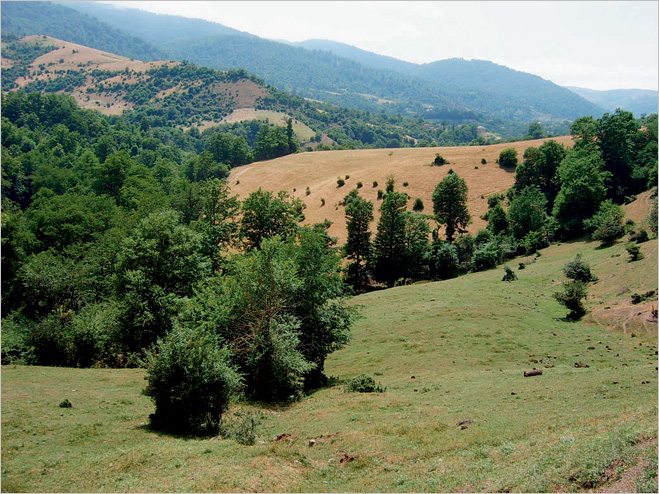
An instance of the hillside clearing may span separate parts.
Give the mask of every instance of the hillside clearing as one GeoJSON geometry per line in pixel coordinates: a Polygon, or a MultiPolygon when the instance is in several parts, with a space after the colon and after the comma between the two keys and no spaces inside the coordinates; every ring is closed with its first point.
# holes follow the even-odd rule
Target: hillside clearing
{"type": "MultiPolygon", "coordinates": [[[[393,175],[396,180],[396,189],[409,194],[408,210],[412,207],[413,201],[418,197],[422,199],[425,207],[423,213],[432,214],[432,193],[437,184],[453,169],[458,175],[466,180],[468,187],[468,205],[472,220],[469,230],[473,235],[487,223],[479,217],[487,211],[487,196],[496,193],[504,193],[514,184],[514,170],[504,170],[495,163],[503,149],[511,147],[518,151],[519,159],[527,147],[539,147],[547,139],[482,146],[469,146],[434,148],[411,148],[329,151],[293,154],[273,160],[255,163],[233,169],[229,178],[232,191],[243,198],[250,192],[260,188],[273,191],[285,190],[304,201],[307,206],[305,213],[307,224],[318,223],[328,219],[333,223],[328,232],[337,237],[341,245],[346,239],[344,209],[339,204],[351,189],[356,187],[357,182],[362,182],[360,195],[374,203],[375,218],[370,231],[375,232],[379,215],[378,189],[384,190],[388,176],[393,175]],[[450,162],[443,166],[430,166],[437,153],[450,162]],[[343,187],[337,187],[337,178],[350,176],[343,187]],[[480,163],[483,157],[488,162],[484,165],[480,163]],[[308,186],[310,191],[308,196],[305,191],[308,186]],[[372,187],[375,180],[379,185],[372,187]]],[[[551,139],[567,146],[572,146],[572,139],[569,135],[551,139]]]]}

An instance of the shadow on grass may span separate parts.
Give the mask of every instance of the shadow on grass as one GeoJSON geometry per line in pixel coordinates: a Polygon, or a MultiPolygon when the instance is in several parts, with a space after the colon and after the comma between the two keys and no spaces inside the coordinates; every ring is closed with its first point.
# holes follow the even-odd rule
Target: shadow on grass
{"type": "Polygon", "coordinates": [[[151,423],[139,425],[133,429],[164,437],[186,440],[207,440],[212,438],[217,437],[217,433],[193,434],[176,433],[163,429],[153,427],[151,423]]]}

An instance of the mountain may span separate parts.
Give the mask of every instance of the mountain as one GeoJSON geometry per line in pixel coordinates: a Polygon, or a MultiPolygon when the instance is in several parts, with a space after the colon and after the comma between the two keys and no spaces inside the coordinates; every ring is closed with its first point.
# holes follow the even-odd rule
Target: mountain
{"type": "Polygon", "coordinates": [[[165,52],[140,38],[128,34],[121,30],[110,26],[94,18],[70,8],[48,2],[18,2],[11,1],[2,3],[1,28],[3,36],[12,35],[22,36],[31,35],[45,35],[132,58],[143,60],[154,60],[167,58],[165,52]]]}
{"type": "Polygon", "coordinates": [[[2,62],[2,91],[21,89],[28,92],[69,93],[81,107],[97,110],[107,115],[123,115],[127,121],[150,127],[176,127],[180,129],[202,131],[222,124],[223,129],[244,136],[251,144],[264,121],[281,126],[287,126],[287,119],[292,119],[293,130],[303,147],[377,148],[414,147],[437,145],[483,144],[499,138],[483,133],[475,123],[450,127],[407,115],[390,116],[380,113],[371,113],[309,100],[284,92],[241,70],[222,71],[198,66],[189,62],[163,61],[145,62],[41,35],[9,40],[5,35],[2,62]]]}
{"type": "MultiPolygon", "coordinates": [[[[126,36],[139,35],[144,43],[157,46],[169,59],[188,60],[197,64],[223,70],[243,68],[282,90],[308,98],[371,112],[420,116],[446,124],[477,123],[507,138],[523,134],[531,121],[542,121],[547,131],[564,132],[569,121],[584,115],[600,116],[604,110],[569,91],[541,78],[509,69],[489,62],[449,60],[422,65],[412,64],[373,54],[345,45],[317,41],[304,47],[267,40],[208,21],[147,13],[133,9],[112,7],[91,2],[71,2],[61,9],[77,10],[97,18],[97,22],[122,31],[126,36]]],[[[49,25],[55,27],[62,23],[64,12],[60,11],[39,24],[44,31],[40,34],[53,35],[49,25]]],[[[22,24],[29,21],[27,10],[19,12],[15,8],[8,16],[22,15],[22,24]]],[[[126,50],[111,51],[128,57],[126,50]]],[[[98,42],[87,45],[103,49],[98,42]]],[[[72,37],[62,39],[78,42],[72,37]]],[[[3,24],[7,14],[3,9],[3,24]]]]}
{"type": "Polygon", "coordinates": [[[609,112],[613,112],[619,108],[632,112],[637,118],[644,114],[657,113],[659,104],[659,92],[653,90],[631,89],[601,90],[597,90],[568,86],[567,88],[582,97],[600,106],[609,112]]]}

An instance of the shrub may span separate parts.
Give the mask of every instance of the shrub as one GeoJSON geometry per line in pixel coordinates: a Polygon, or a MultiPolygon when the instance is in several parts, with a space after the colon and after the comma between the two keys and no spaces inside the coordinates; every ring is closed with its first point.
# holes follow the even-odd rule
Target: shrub
{"type": "Polygon", "coordinates": [[[483,165],[487,164],[487,160],[484,158],[481,159],[481,164],[483,165]]]}
{"type": "Polygon", "coordinates": [[[506,265],[505,264],[504,269],[505,273],[502,279],[502,281],[510,282],[515,281],[518,279],[517,275],[515,274],[511,268],[506,265]]]}
{"type": "Polygon", "coordinates": [[[502,150],[499,156],[498,163],[500,167],[505,168],[515,168],[518,162],[517,157],[517,151],[513,148],[509,148],[502,150]]]}
{"type": "Polygon", "coordinates": [[[639,260],[644,258],[643,254],[640,252],[640,248],[637,244],[637,243],[633,241],[626,244],[626,251],[629,253],[630,257],[629,261],[632,262],[639,260]]]}
{"type": "Polygon", "coordinates": [[[413,205],[413,211],[419,212],[423,211],[424,207],[424,204],[421,198],[416,198],[416,199],[413,205]]]}
{"type": "Polygon", "coordinates": [[[435,158],[431,165],[434,166],[440,166],[450,163],[438,153],[437,153],[435,158]]]}
{"type": "Polygon", "coordinates": [[[377,181],[373,181],[372,183],[372,187],[374,188],[378,186],[378,182],[377,181]]]}
{"type": "Polygon", "coordinates": [[[325,199],[323,198],[321,198],[321,206],[322,208],[325,204],[325,199]]]}
{"type": "Polygon", "coordinates": [[[549,241],[547,237],[547,232],[543,230],[539,230],[537,231],[532,231],[526,234],[521,241],[520,244],[526,254],[532,254],[543,248],[549,246],[549,241]]]}
{"type": "Polygon", "coordinates": [[[234,417],[228,417],[223,420],[219,431],[221,436],[226,439],[232,439],[242,445],[254,445],[257,437],[256,430],[260,422],[258,415],[251,412],[244,413],[240,412],[236,412],[234,417]]]}
{"type": "Polygon", "coordinates": [[[164,340],[158,340],[157,348],[148,355],[148,384],[143,393],[155,402],[155,413],[150,416],[151,424],[155,428],[177,433],[205,434],[217,432],[222,416],[234,395],[242,385],[242,379],[230,365],[228,351],[220,348],[217,339],[201,330],[189,330],[176,327],[164,340]]]}
{"type": "Polygon", "coordinates": [[[350,177],[351,176],[346,174],[345,176],[345,180],[348,180],[350,177]]]}
{"type": "Polygon", "coordinates": [[[631,295],[631,303],[633,304],[637,304],[643,302],[647,300],[656,298],[656,291],[654,290],[650,290],[641,295],[642,294],[635,293],[631,295]]]}
{"type": "Polygon", "coordinates": [[[641,243],[645,242],[649,240],[648,232],[644,229],[640,229],[638,232],[632,231],[629,236],[629,240],[634,242],[641,243]]]}
{"type": "Polygon", "coordinates": [[[362,188],[363,187],[363,183],[360,181],[359,180],[356,184],[357,189],[358,188],[362,188]]]}
{"type": "Polygon", "coordinates": [[[500,253],[495,241],[492,241],[481,245],[474,249],[474,250],[471,262],[474,271],[481,271],[493,268],[496,266],[500,258],[500,253]]]}
{"type": "Polygon", "coordinates": [[[569,281],[563,284],[563,291],[554,293],[553,296],[558,302],[566,307],[570,311],[567,316],[568,319],[573,319],[575,320],[581,318],[586,312],[581,299],[585,299],[587,295],[586,290],[586,283],[580,280],[575,280],[573,281],[569,281]]]}
{"type": "Polygon", "coordinates": [[[310,195],[311,192],[309,187],[306,187],[305,194],[305,195],[309,196],[307,195],[310,195]]]}
{"type": "Polygon", "coordinates": [[[581,254],[577,254],[576,258],[572,261],[568,262],[563,268],[563,271],[567,278],[576,281],[580,281],[584,283],[595,282],[599,279],[591,272],[589,264],[582,260],[581,254]]]}
{"type": "Polygon", "coordinates": [[[346,391],[353,392],[358,392],[362,393],[373,392],[381,393],[385,391],[386,387],[382,386],[380,383],[376,383],[372,377],[365,374],[362,374],[358,376],[353,378],[346,381],[346,391]]]}
{"type": "Polygon", "coordinates": [[[588,219],[584,220],[584,227],[592,232],[592,238],[601,242],[602,246],[607,246],[613,244],[615,240],[622,237],[625,233],[625,227],[623,222],[624,216],[624,212],[621,207],[615,204],[612,201],[608,200],[602,203],[597,213],[588,219]]]}
{"type": "Polygon", "coordinates": [[[502,193],[496,193],[489,196],[488,195],[487,201],[488,205],[488,209],[492,208],[503,201],[505,197],[502,193]]]}
{"type": "Polygon", "coordinates": [[[380,188],[377,193],[377,198],[378,200],[382,200],[384,195],[384,193],[380,188]]]}
{"type": "Polygon", "coordinates": [[[345,185],[345,180],[341,178],[338,178],[337,181],[337,188],[339,188],[345,185]]]}
{"type": "Polygon", "coordinates": [[[403,181],[403,186],[406,187],[410,184],[406,181],[404,183],[403,181]]]}
{"type": "Polygon", "coordinates": [[[450,244],[443,242],[435,242],[432,246],[427,255],[427,260],[430,270],[430,275],[436,279],[448,279],[458,275],[460,260],[459,262],[458,253],[456,247],[450,244]]]}

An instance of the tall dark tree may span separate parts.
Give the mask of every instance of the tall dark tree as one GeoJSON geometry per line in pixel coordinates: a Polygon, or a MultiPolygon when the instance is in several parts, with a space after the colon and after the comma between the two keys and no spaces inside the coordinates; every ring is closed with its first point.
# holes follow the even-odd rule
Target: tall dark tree
{"type": "Polygon", "coordinates": [[[466,232],[465,228],[471,221],[471,217],[468,211],[467,202],[467,195],[468,189],[465,181],[454,172],[450,171],[448,175],[436,186],[432,196],[433,204],[433,209],[438,225],[445,225],[446,238],[449,243],[452,243],[456,233],[462,233],[466,232]]]}
{"type": "Polygon", "coordinates": [[[393,190],[385,195],[380,210],[381,214],[374,243],[374,274],[377,280],[384,282],[389,286],[393,286],[396,280],[404,275],[404,262],[406,257],[405,236],[405,230],[406,224],[405,213],[407,201],[407,195],[393,190]]]}
{"type": "Polygon", "coordinates": [[[357,189],[353,189],[344,199],[345,207],[345,215],[347,222],[347,238],[346,243],[343,248],[346,258],[352,262],[348,267],[348,275],[347,279],[348,283],[358,289],[364,288],[368,282],[366,267],[371,255],[372,249],[371,239],[370,224],[373,220],[373,203],[359,196],[357,189]]]}
{"type": "Polygon", "coordinates": [[[544,229],[547,220],[546,207],[546,199],[537,185],[532,185],[525,188],[520,192],[511,200],[508,212],[509,227],[512,234],[518,239],[524,238],[528,233],[540,231],[544,229]]]}

